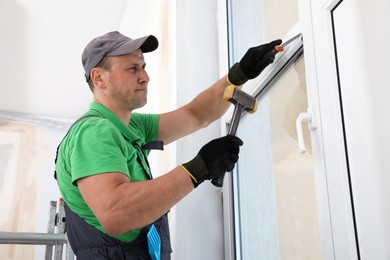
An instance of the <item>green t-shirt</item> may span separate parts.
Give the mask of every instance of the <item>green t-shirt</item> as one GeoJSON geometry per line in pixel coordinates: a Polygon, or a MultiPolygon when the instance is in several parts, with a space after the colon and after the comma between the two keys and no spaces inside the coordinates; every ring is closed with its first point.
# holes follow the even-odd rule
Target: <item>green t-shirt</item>
{"type": "MultiPolygon", "coordinates": [[[[82,197],[76,183],[77,180],[84,177],[107,172],[118,172],[129,176],[130,181],[143,181],[149,179],[151,175],[147,160],[148,151],[142,151],[141,146],[157,138],[159,116],[154,114],[141,114],[133,113],[128,127],[115,115],[109,110],[103,106],[97,103],[91,103],[90,110],[84,115],[97,115],[95,116],[82,119],[73,126],[62,142],[59,149],[56,166],[57,179],[61,195],[69,207],[89,224],[106,234],[108,234],[100,224],[95,216],[82,197]]],[[[141,229],[135,229],[114,237],[124,242],[132,242],[138,235],[141,229]]]]}

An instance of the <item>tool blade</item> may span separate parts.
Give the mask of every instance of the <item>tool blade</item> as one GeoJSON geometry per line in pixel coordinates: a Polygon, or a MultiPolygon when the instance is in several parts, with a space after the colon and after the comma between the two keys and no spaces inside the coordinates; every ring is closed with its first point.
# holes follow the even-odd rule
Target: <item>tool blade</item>
{"type": "Polygon", "coordinates": [[[279,46],[283,48],[286,46],[291,43],[298,38],[301,37],[301,33],[298,34],[286,41],[279,46]]]}

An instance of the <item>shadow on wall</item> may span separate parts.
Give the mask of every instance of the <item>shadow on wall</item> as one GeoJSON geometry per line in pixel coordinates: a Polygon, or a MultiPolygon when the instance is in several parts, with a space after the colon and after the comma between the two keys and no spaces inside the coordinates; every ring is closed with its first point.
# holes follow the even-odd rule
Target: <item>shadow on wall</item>
{"type": "Polygon", "coordinates": [[[17,1],[9,0],[0,0],[0,31],[1,35],[0,46],[1,53],[0,66],[1,85],[0,92],[0,109],[7,110],[11,107],[15,106],[16,101],[24,106],[28,104],[28,93],[25,88],[27,81],[25,76],[28,70],[25,60],[27,53],[26,20],[26,13],[18,3],[17,1]]]}

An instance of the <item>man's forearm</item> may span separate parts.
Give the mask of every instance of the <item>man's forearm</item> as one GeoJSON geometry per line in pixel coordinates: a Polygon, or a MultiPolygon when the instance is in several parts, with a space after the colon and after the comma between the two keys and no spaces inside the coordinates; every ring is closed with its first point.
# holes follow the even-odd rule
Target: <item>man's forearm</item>
{"type": "Polygon", "coordinates": [[[192,109],[197,111],[197,115],[202,125],[206,126],[218,119],[226,112],[229,107],[231,103],[223,99],[223,95],[226,88],[229,84],[228,80],[227,80],[226,76],[219,80],[210,87],[202,92],[197,96],[195,98],[189,105],[192,109]]]}
{"type": "Polygon", "coordinates": [[[149,181],[137,182],[130,182],[125,175],[118,173],[108,173],[85,178],[78,182],[79,187],[84,199],[92,210],[105,230],[111,235],[118,235],[127,231],[145,226],[153,222],[167,212],[179,201],[192,191],[194,187],[190,177],[181,167],[177,167],[161,177],[149,181]]]}
{"type": "Polygon", "coordinates": [[[229,107],[231,103],[223,99],[224,92],[229,83],[225,76],[217,81],[211,86],[199,94],[189,103],[173,111],[166,113],[160,115],[158,139],[164,141],[165,144],[168,144],[192,133],[202,128],[207,126],[214,121],[220,118],[226,111],[229,107]]]}

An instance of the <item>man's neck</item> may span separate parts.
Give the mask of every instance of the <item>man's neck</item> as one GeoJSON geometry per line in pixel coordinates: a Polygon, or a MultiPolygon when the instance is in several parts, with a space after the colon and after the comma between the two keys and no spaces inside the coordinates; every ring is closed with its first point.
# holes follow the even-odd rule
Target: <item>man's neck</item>
{"type": "Polygon", "coordinates": [[[129,125],[131,117],[132,111],[126,111],[122,109],[119,108],[113,104],[109,102],[103,102],[100,100],[96,98],[94,98],[94,102],[95,102],[104,106],[117,116],[126,126],[129,125]]]}

